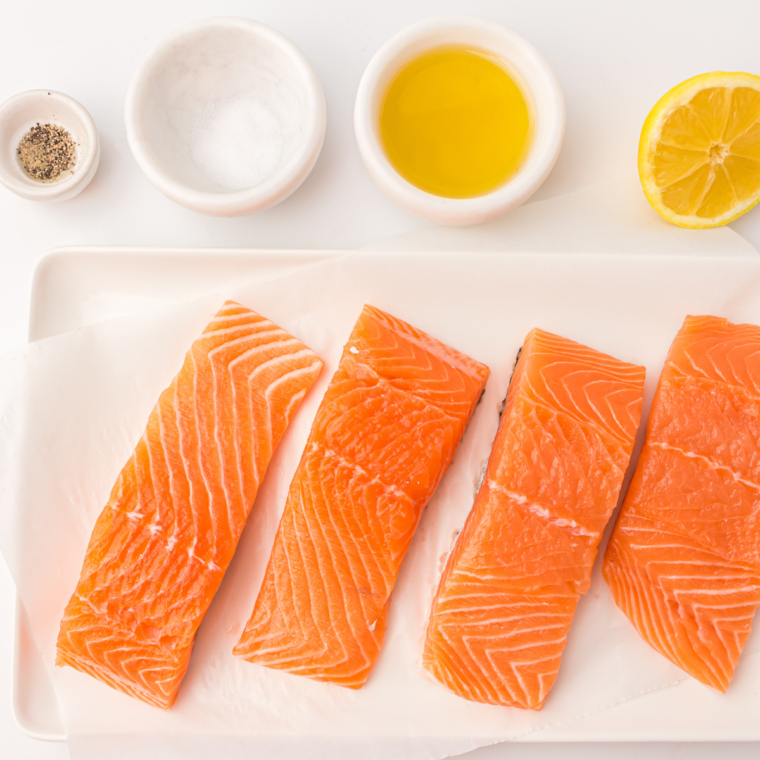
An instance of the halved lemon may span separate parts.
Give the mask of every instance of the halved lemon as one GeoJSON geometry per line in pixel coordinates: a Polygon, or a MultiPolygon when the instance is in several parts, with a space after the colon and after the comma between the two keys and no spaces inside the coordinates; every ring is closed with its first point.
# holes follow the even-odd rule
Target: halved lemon
{"type": "Polygon", "coordinates": [[[713,72],[690,78],[667,92],[654,106],[643,125],[639,146],[638,162],[639,174],[646,197],[655,210],[667,220],[683,227],[702,228],[724,225],[753,207],[760,199],[760,76],[738,72],[713,72]]]}

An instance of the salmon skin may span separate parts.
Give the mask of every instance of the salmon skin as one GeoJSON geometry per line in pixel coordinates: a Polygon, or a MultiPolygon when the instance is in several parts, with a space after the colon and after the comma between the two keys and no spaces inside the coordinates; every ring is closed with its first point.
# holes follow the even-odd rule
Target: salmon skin
{"type": "Polygon", "coordinates": [[[344,349],[339,365],[319,409],[288,496],[262,586],[253,611],[234,653],[247,661],[357,690],[365,683],[378,656],[384,636],[388,602],[403,559],[424,508],[452,460],[456,448],[487,382],[488,368],[404,322],[366,305],[344,349]]]}
{"type": "Polygon", "coordinates": [[[733,324],[721,318],[688,316],[674,340],[658,384],[638,465],[605,556],[603,573],[617,603],[644,639],[656,650],[699,681],[722,692],[727,690],[750,632],[753,614],[760,603],[760,344],[760,327],[733,324]]]}
{"type": "Polygon", "coordinates": [[[423,652],[423,674],[461,697],[478,702],[540,710],[556,678],[566,639],[580,596],[587,591],[600,538],[618,499],[640,421],[645,368],[629,364],[536,328],[528,334],[515,367],[495,441],[475,503],[449,557],[434,599],[423,652]]]}
{"type": "Polygon", "coordinates": [[[295,411],[324,364],[315,353],[273,323],[249,309],[228,300],[189,350],[179,373],[161,396],[149,417],[146,430],[118,478],[93,530],[79,581],[64,614],[57,643],[57,666],[69,665],[151,705],[167,709],[173,704],[190,658],[197,631],[230,562],[273,451],[295,411]]]}

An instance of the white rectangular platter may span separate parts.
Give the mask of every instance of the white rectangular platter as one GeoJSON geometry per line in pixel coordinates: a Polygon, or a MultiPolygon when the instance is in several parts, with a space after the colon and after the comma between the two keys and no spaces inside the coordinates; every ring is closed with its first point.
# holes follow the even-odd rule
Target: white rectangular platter
{"type": "MultiPolygon", "coordinates": [[[[41,261],[33,285],[29,338],[34,341],[100,320],[136,311],[151,304],[196,296],[243,275],[259,274],[263,280],[345,254],[337,251],[244,251],[71,248],[57,251],[41,261]]],[[[658,331],[659,365],[650,365],[649,397],[665,352],[686,309],[710,303],[716,313],[732,319],[760,322],[760,259],[708,257],[663,259],[567,255],[561,259],[562,269],[574,273],[561,285],[554,277],[551,287],[537,288],[531,294],[537,305],[558,297],[558,287],[582,289],[573,323],[583,325],[584,335],[567,335],[592,343],[596,334],[605,344],[595,346],[611,352],[612,326],[605,324],[605,305],[615,302],[615,278],[636,270],[638,278],[659,278],[659,291],[673,292],[672,305],[645,292],[623,306],[632,335],[638,323],[646,323],[648,332],[658,331]]],[[[688,678],[678,685],[642,696],[590,717],[568,725],[531,733],[522,741],[703,741],[760,740],[760,683],[740,700],[712,693],[688,678]]],[[[39,739],[65,740],[52,689],[34,646],[23,611],[19,603],[16,627],[14,707],[21,730],[39,739]]],[[[535,283],[538,270],[557,266],[557,256],[507,254],[511,258],[510,277],[528,276],[535,283]]],[[[502,325],[486,325],[497,341],[503,333],[502,325]]],[[[398,266],[403,257],[389,255],[389,265],[398,266]]],[[[469,267],[467,254],[460,254],[462,271],[469,267]]],[[[562,324],[540,325],[562,333],[562,324]]],[[[622,348],[617,353],[623,358],[636,360],[622,348]]],[[[619,335],[622,347],[630,336],[619,335]]]]}

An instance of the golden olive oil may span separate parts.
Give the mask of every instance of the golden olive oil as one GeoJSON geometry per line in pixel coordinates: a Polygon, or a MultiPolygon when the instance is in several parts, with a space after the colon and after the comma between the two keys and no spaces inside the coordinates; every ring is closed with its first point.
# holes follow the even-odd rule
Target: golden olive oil
{"type": "Polygon", "coordinates": [[[380,107],[379,123],[381,140],[387,156],[394,167],[407,181],[426,192],[448,198],[463,198],[483,195],[501,186],[518,171],[530,148],[531,119],[527,102],[519,86],[497,59],[485,52],[461,46],[433,48],[407,63],[391,81],[380,107]]]}

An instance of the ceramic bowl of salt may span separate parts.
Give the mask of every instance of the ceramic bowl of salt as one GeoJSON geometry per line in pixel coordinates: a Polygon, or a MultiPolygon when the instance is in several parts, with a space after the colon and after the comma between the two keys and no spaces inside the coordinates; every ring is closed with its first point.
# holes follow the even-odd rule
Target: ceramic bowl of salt
{"type": "Polygon", "coordinates": [[[288,38],[270,27],[249,19],[225,17],[208,19],[185,26],[164,38],[142,62],[130,82],[125,109],[126,136],[137,164],[153,185],[171,200],[200,213],[224,217],[244,216],[276,205],[295,191],[309,175],[320,153],[325,133],[325,103],[321,84],[305,56],[288,38]]]}

